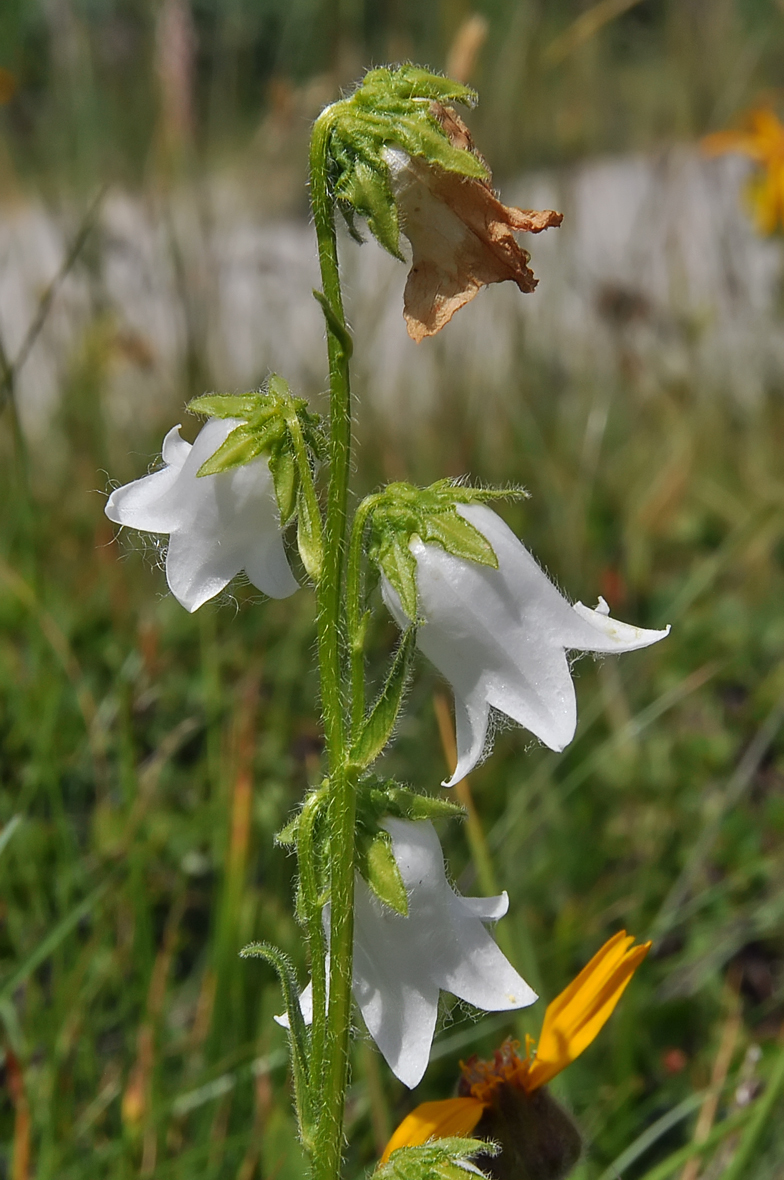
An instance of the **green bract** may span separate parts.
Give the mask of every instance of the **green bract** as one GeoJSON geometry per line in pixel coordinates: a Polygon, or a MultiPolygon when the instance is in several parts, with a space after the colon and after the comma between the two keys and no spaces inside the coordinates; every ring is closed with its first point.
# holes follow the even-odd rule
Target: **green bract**
{"type": "Polygon", "coordinates": [[[497,1150],[493,1144],[482,1140],[458,1137],[452,1137],[437,1140],[420,1146],[406,1146],[394,1151],[388,1160],[373,1172],[374,1180],[464,1180],[472,1174],[482,1176],[482,1172],[468,1162],[476,1155],[494,1155],[497,1150]]]}
{"type": "Polygon", "coordinates": [[[501,498],[520,497],[526,494],[518,489],[493,489],[468,487],[444,478],[424,490],[407,483],[393,483],[372,499],[369,513],[371,522],[370,558],[382,571],[398,594],[405,613],[414,622],[417,618],[416,560],[410,549],[411,538],[417,536],[425,543],[436,544],[454,556],[498,569],[498,561],[492,546],[482,533],[460,515],[456,506],[501,498]]]}
{"type": "Polygon", "coordinates": [[[245,465],[263,454],[267,454],[282,528],[298,515],[298,547],[306,570],[311,577],[318,579],[322,558],[321,523],[309,473],[325,451],[319,416],[309,411],[306,400],[293,397],[285,380],[273,373],[262,390],[238,395],[215,394],[198,397],[189,403],[189,410],[208,417],[241,419],[242,423],[234,429],[219,448],[199,469],[198,476],[214,475],[245,465]]]}
{"type": "MultiPolygon", "coordinates": [[[[392,849],[391,838],[381,822],[387,817],[416,821],[464,816],[463,808],[446,800],[417,793],[390,780],[384,780],[371,775],[360,780],[357,787],[356,842],[356,868],[379,899],[398,913],[406,915],[408,911],[407,895],[392,849]]],[[[328,807],[328,779],[309,798],[315,806],[314,825],[317,846],[329,840],[328,807]]],[[[276,843],[290,847],[297,844],[304,808],[277,834],[276,843]]],[[[321,879],[321,861],[320,848],[316,848],[316,875],[321,879]]],[[[326,880],[319,880],[320,887],[326,887],[326,880]]]]}
{"type": "Polygon", "coordinates": [[[354,236],[358,237],[353,221],[355,214],[365,218],[371,231],[383,247],[400,259],[398,214],[384,154],[384,148],[398,147],[411,156],[421,157],[447,170],[468,177],[484,180],[490,175],[483,161],[472,152],[454,146],[432,110],[432,103],[459,102],[468,106],[476,105],[477,93],[461,84],[409,64],[394,69],[380,68],[369,71],[358,88],[350,96],[331,105],[322,112],[320,119],[328,121],[330,127],[328,153],[332,193],[354,236]]]}

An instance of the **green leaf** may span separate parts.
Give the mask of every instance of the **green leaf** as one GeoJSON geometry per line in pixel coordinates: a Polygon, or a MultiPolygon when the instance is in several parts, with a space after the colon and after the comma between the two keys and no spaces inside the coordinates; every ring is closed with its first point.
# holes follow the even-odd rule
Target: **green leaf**
{"type": "Polygon", "coordinates": [[[256,393],[248,393],[241,395],[215,394],[204,395],[191,400],[187,407],[190,412],[204,416],[222,419],[229,418],[236,418],[247,419],[257,412],[262,402],[263,395],[256,393]]]}
{"type": "Polygon", "coordinates": [[[301,812],[298,811],[275,835],[274,840],[274,844],[284,847],[294,846],[296,844],[301,812]]]}
{"type": "Polygon", "coordinates": [[[479,1154],[491,1155],[498,1154],[495,1145],[482,1140],[454,1137],[435,1140],[420,1146],[405,1146],[394,1151],[387,1162],[380,1165],[373,1174],[374,1180],[466,1180],[466,1168],[463,1162],[479,1154]]]}
{"type": "Polygon", "coordinates": [[[388,252],[402,261],[404,260],[399,245],[399,223],[396,205],[389,181],[388,174],[372,167],[365,161],[358,161],[354,168],[352,177],[345,191],[345,199],[349,201],[357,213],[367,219],[370,230],[380,243],[388,252]]]}
{"type": "Polygon", "coordinates": [[[11,999],[14,993],[41,964],[45,961],[80,922],[88,916],[93,909],[97,908],[108,888],[108,881],[97,886],[91,893],[68,912],[0,985],[0,1003],[11,999]]]}
{"type": "Polygon", "coordinates": [[[314,289],[312,293],[322,309],[328,328],[339,342],[345,359],[349,361],[353,353],[353,341],[347,329],[323,293],[314,289]]]}
{"type": "Polygon", "coordinates": [[[18,814],[10,819],[0,831],[0,853],[1,855],[16,830],[22,824],[22,816],[18,814]]]}
{"type": "Polygon", "coordinates": [[[198,477],[219,474],[243,466],[256,459],[264,450],[264,437],[246,423],[235,428],[213,454],[202,464],[197,473],[198,477]]]}
{"type": "Polygon", "coordinates": [[[390,531],[382,538],[377,560],[387,578],[399,596],[403,610],[411,621],[416,620],[418,600],[416,578],[416,560],[409,548],[410,535],[390,531]]]}
{"type": "Polygon", "coordinates": [[[445,818],[461,817],[465,815],[463,807],[448,800],[418,793],[408,788],[393,785],[387,789],[386,794],[389,814],[397,817],[415,821],[445,818]]]}
{"type": "Polygon", "coordinates": [[[350,755],[352,763],[361,768],[366,767],[378,757],[390,739],[401,707],[415,644],[415,629],[412,625],[406,630],[398,647],[385,685],[366,720],[350,755]]]}
{"type": "Polygon", "coordinates": [[[498,559],[490,543],[481,532],[452,509],[451,511],[424,515],[420,529],[420,537],[424,542],[437,544],[453,555],[461,558],[498,569],[498,559]]]}
{"type": "Polygon", "coordinates": [[[391,836],[383,829],[371,835],[359,831],[357,839],[357,866],[362,876],[379,899],[402,916],[408,916],[408,902],[406,890],[396,861],[394,857],[391,836]]]}
{"type": "Polygon", "coordinates": [[[303,564],[307,573],[314,581],[318,581],[321,575],[323,560],[323,549],[320,517],[313,517],[308,498],[300,487],[298,499],[297,539],[298,547],[303,564]]]}
{"type": "Polygon", "coordinates": [[[274,448],[269,457],[269,465],[280,515],[281,527],[285,527],[292,518],[296,510],[299,481],[296,458],[287,440],[274,448]]]}

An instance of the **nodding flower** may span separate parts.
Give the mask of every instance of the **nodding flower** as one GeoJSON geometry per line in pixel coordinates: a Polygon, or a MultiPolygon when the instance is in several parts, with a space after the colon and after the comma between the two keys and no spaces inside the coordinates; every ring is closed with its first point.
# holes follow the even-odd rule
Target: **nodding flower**
{"type": "MultiPolygon", "coordinates": [[[[452,786],[470,773],[484,754],[491,707],[525,727],[551,749],[559,752],[573,739],[577,721],[576,698],[566,651],[573,650],[601,653],[621,653],[643,648],[665,637],[670,630],[646,630],[612,619],[603,599],[595,610],[567,601],[545,575],[535,560],[499,516],[487,506],[478,503],[457,505],[457,511],[488,540],[498,560],[498,569],[455,556],[438,545],[413,537],[409,547],[415,558],[420,621],[416,644],[452,685],[454,691],[458,760],[453,776],[443,785],[452,786]]],[[[401,627],[406,628],[410,622],[391,583],[382,575],[382,592],[387,606],[401,627]]]]}
{"type": "Polygon", "coordinates": [[[299,588],[286,558],[268,459],[263,455],[242,467],[211,475],[197,476],[198,471],[240,423],[240,419],[211,419],[202,428],[193,446],[179,436],[179,424],[167,433],[163,443],[163,468],[113,491],[104,510],[111,521],[133,529],[170,535],[166,556],[166,578],[173,595],[191,613],[220,592],[243,569],[253,585],[272,598],[286,598],[299,588]]]}
{"type": "MultiPolygon", "coordinates": [[[[476,296],[484,285],[510,280],[524,293],[533,292],[538,282],[528,265],[531,255],[516,241],[515,232],[537,233],[561,224],[562,214],[552,211],[529,211],[507,206],[497,197],[488,178],[480,179],[448,170],[424,157],[410,155],[398,147],[390,146],[383,150],[404,236],[409,239],[413,256],[404,296],[404,314],[409,335],[417,342],[440,331],[458,310],[476,296]]],[[[429,109],[454,146],[476,155],[469,131],[454,109],[433,101],[429,109]]]]}
{"type": "Polygon", "coordinates": [[[499,1180],[523,1177],[554,1180],[566,1175],[581,1154],[581,1138],[569,1115],[559,1106],[545,1088],[547,1083],[567,1066],[591,1044],[609,1018],[634,973],[651,948],[650,942],[634,946],[634,938],[623,931],[610,938],[566,989],[548,1005],[538,1043],[529,1038],[523,1057],[516,1042],[506,1041],[488,1062],[472,1058],[462,1065],[458,1097],[421,1104],[399,1125],[386,1147],[382,1163],[401,1147],[421,1145],[432,1139],[472,1135],[497,1141],[501,1146],[501,1154],[482,1162],[483,1170],[499,1180]]]}
{"type": "MultiPolygon", "coordinates": [[[[409,821],[389,817],[382,822],[392,839],[393,851],[408,898],[408,914],[404,916],[381,903],[358,873],[355,879],[354,994],[368,1030],[395,1075],[411,1089],[419,1083],[427,1067],[436,1024],[441,989],[487,1011],[512,1010],[530,1005],[538,997],[503,955],[484,925],[502,918],[508,907],[507,894],[489,898],[462,897],[448,883],[440,842],[431,821],[409,821]]],[[[312,1020],[312,992],[309,985],[299,1000],[306,1021],[312,1020]]],[[[278,1017],[278,1022],[287,1025],[286,1017],[278,1017]]],[[[329,907],[325,907],[325,927],[328,919],[329,907]]]]}

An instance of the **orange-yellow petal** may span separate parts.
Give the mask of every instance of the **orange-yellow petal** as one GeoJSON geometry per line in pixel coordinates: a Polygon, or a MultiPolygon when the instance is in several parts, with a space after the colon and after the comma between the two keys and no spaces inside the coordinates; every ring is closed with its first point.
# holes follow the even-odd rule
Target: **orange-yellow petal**
{"type": "Polygon", "coordinates": [[[393,1134],[384,1151],[381,1162],[386,1162],[393,1151],[405,1146],[419,1146],[431,1139],[470,1135],[479,1121],[485,1109],[486,1104],[473,1097],[459,1097],[451,1099],[422,1103],[404,1119],[393,1134]]]}
{"type": "Polygon", "coordinates": [[[523,1078],[524,1088],[530,1093],[549,1081],[590,1045],[610,1016],[637,967],[647,955],[651,942],[632,948],[634,938],[621,931],[606,943],[566,989],[548,1006],[536,1052],[523,1078]]]}

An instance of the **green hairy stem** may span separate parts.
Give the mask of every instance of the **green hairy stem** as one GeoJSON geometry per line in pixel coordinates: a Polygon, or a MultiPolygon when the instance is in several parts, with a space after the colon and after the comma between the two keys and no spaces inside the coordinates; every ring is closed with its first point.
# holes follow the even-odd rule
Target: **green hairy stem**
{"type": "MultiPolygon", "coordinates": [[[[325,313],[329,361],[330,407],[329,472],[322,572],[318,584],[318,651],[329,776],[329,818],[328,870],[331,910],[329,995],[325,1021],[320,1028],[314,1023],[312,1050],[314,1067],[311,1076],[318,1115],[312,1159],[313,1176],[319,1180],[331,1180],[339,1176],[343,1136],[343,1121],[348,1065],[353,960],[353,907],[354,893],[356,781],[347,764],[342,638],[345,634],[343,600],[344,561],[351,438],[351,405],[349,371],[350,343],[344,315],[338,264],[334,209],[327,172],[331,119],[329,107],[316,122],[311,140],[310,163],[311,196],[322,281],[321,303],[325,313]]],[[[314,927],[321,921],[318,904],[308,923],[314,958],[324,951],[314,927]]]]}

